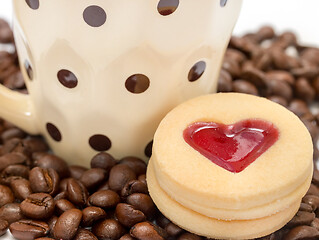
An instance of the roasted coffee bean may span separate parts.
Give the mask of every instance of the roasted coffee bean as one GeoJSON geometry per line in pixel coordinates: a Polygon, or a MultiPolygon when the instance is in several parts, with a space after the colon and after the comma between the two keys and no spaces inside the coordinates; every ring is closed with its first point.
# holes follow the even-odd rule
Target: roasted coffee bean
{"type": "Polygon", "coordinates": [[[0,208],[0,218],[5,220],[10,224],[14,222],[18,221],[24,218],[23,214],[22,213],[20,208],[20,204],[18,203],[8,203],[0,208]]]}
{"type": "Polygon", "coordinates": [[[267,81],[265,73],[258,69],[250,66],[251,67],[247,67],[243,68],[241,75],[241,78],[246,80],[253,84],[253,85],[259,89],[265,89],[267,85],[266,86],[267,81]]]}
{"type": "Polygon", "coordinates": [[[64,178],[68,177],[70,175],[69,168],[66,162],[62,159],[54,155],[50,154],[45,154],[40,158],[35,161],[35,165],[42,168],[47,169],[51,168],[55,170],[59,175],[61,179],[64,178]]]}
{"type": "Polygon", "coordinates": [[[271,80],[282,81],[288,83],[290,85],[294,85],[295,81],[295,79],[293,75],[289,72],[280,70],[271,70],[266,73],[266,78],[271,81],[271,80]]]}
{"type": "Polygon", "coordinates": [[[54,211],[54,207],[55,207],[54,201],[50,194],[43,193],[34,193],[29,196],[21,203],[20,207],[23,214],[27,217],[34,219],[42,219],[51,217],[54,211]]]}
{"type": "Polygon", "coordinates": [[[241,73],[241,69],[239,63],[231,59],[225,59],[225,60],[222,66],[222,69],[226,71],[230,74],[233,79],[235,79],[239,77],[241,73]]]}
{"type": "Polygon", "coordinates": [[[120,202],[120,198],[118,194],[115,192],[111,190],[104,190],[93,193],[89,198],[88,201],[89,205],[94,206],[100,207],[104,209],[109,209],[114,207],[120,202]]]}
{"type": "Polygon", "coordinates": [[[258,40],[260,43],[265,40],[272,39],[276,36],[274,30],[271,26],[264,26],[260,28],[257,33],[258,40]]]}
{"type": "Polygon", "coordinates": [[[314,170],[312,181],[316,186],[319,186],[319,171],[318,170],[314,170]]]}
{"type": "Polygon", "coordinates": [[[164,229],[171,221],[165,217],[161,212],[160,215],[159,213],[156,219],[156,224],[162,228],[164,229]]]}
{"type": "Polygon", "coordinates": [[[82,206],[86,204],[88,197],[88,192],[85,186],[79,181],[71,178],[67,182],[67,191],[66,189],[67,195],[69,200],[76,205],[82,206]]]}
{"type": "Polygon", "coordinates": [[[147,173],[146,172],[147,165],[146,165],[145,161],[142,160],[138,158],[134,157],[126,157],[122,159],[121,158],[120,164],[123,164],[128,166],[134,171],[137,176],[143,174],[147,173]]]}
{"type": "Polygon", "coordinates": [[[130,234],[126,234],[122,236],[119,240],[134,240],[137,238],[133,238],[130,234]]]}
{"type": "Polygon", "coordinates": [[[235,92],[249,94],[258,96],[258,91],[256,87],[251,83],[245,80],[237,80],[233,82],[233,91],[235,92]]]}
{"type": "Polygon", "coordinates": [[[47,223],[39,221],[31,220],[20,220],[20,221],[12,223],[9,228],[11,233],[16,239],[23,240],[31,240],[37,238],[46,236],[49,232],[49,227],[47,223]]]}
{"type": "Polygon", "coordinates": [[[125,228],[117,221],[113,219],[106,219],[102,221],[95,224],[92,229],[93,234],[99,239],[117,240],[118,239],[125,234],[125,228]]]}
{"type": "Polygon", "coordinates": [[[5,220],[0,218],[0,236],[4,235],[7,231],[9,227],[9,223],[5,220]]]}
{"type": "Polygon", "coordinates": [[[21,129],[14,127],[15,128],[11,128],[4,131],[1,135],[1,139],[4,143],[5,142],[13,138],[18,138],[22,139],[24,138],[26,134],[21,129]]]}
{"type": "Polygon", "coordinates": [[[225,59],[231,59],[239,63],[240,64],[244,62],[244,61],[248,59],[247,58],[243,53],[235,49],[229,48],[226,50],[225,57],[225,59]]]}
{"type": "Polygon", "coordinates": [[[79,229],[73,239],[74,240],[98,240],[98,239],[93,233],[88,230],[84,229],[79,229]]]}
{"type": "Polygon", "coordinates": [[[289,106],[288,105],[288,101],[284,98],[280,96],[279,96],[271,95],[273,96],[269,96],[268,99],[285,107],[289,106]]]}
{"type": "Polygon", "coordinates": [[[295,92],[297,97],[303,100],[309,104],[310,103],[314,100],[315,96],[315,91],[312,87],[309,82],[306,78],[300,77],[302,78],[298,78],[295,84],[295,92]]]}
{"type": "Polygon", "coordinates": [[[299,62],[296,58],[289,56],[283,51],[278,48],[274,47],[273,51],[271,52],[273,63],[274,66],[278,69],[283,70],[287,70],[299,68],[301,66],[299,62]]]}
{"type": "Polygon", "coordinates": [[[70,171],[70,177],[75,179],[78,180],[79,180],[84,172],[88,170],[87,168],[81,166],[75,165],[73,165],[69,167],[70,171]]]}
{"type": "Polygon", "coordinates": [[[41,192],[48,193],[52,195],[56,194],[59,189],[59,176],[57,172],[53,169],[52,168],[46,169],[38,167],[36,167],[31,170],[29,175],[29,179],[31,186],[33,192],[38,193],[36,192],[41,192]]]}
{"type": "Polygon", "coordinates": [[[231,92],[232,90],[232,78],[230,74],[226,71],[222,69],[219,76],[218,83],[218,87],[217,87],[219,92],[231,92]]]}
{"type": "Polygon", "coordinates": [[[233,48],[237,49],[246,54],[249,54],[256,50],[258,48],[255,43],[254,43],[247,38],[242,38],[234,36],[232,36],[229,44],[231,48],[233,48]]]}
{"type": "Polygon", "coordinates": [[[143,222],[137,224],[130,229],[130,235],[140,240],[163,240],[167,238],[167,235],[165,231],[159,227],[149,222],[143,222]]]}
{"type": "MultiPolygon", "coordinates": [[[[183,233],[182,235],[178,237],[178,240],[201,240],[204,239],[199,236],[189,233],[183,233]]],[[[276,239],[271,239],[274,240],[276,239]]]]}
{"type": "Polygon", "coordinates": [[[71,209],[75,209],[76,207],[69,201],[65,199],[59,199],[61,200],[56,200],[55,203],[55,211],[56,215],[60,216],[62,214],[67,211],[71,209]]]}
{"type": "Polygon", "coordinates": [[[312,207],[309,205],[305,203],[301,203],[299,210],[300,211],[302,211],[312,213],[313,211],[312,207]]]}
{"type": "Polygon", "coordinates": [[[23,144],[31,153],[40,152],[45,152],[49,150],[49,148],[47,144],[46,144],[42,138],[34,137],[30,138],[28,138],[23,140],[23,144]]]}
{"type": "Polygon", "coordinates": [[[67,197],[67,192],[65,191],[63,191],[59,193],[54,197],[55,202],[56,201],[62,199],[66,199],[67,197]]]}
{"type": "Polygon", "coordinates": [[[131,227],[140,222],[142,222],[146,220],[146,217],[143,212],[137,209],[133,206],[128,204],[123,203],[119,203],[116,207],[115,213],[118,220],[121,224],[127,227],[131,227]]]}
{"type": "Polygon", "coordinates": [[[73,178],[65,178],[61,180],[59,184],[59,190],[60,192],[67,191],[67,187],[68,183],[69,180],[73,178]]]}
{"type": "Polygon", "coordinates": [[[92,158],[91,163],[91,168],[101,168],[107,171],[108,174],[110,170],[116,164],[116,160],[109,154],[104,152],[100,153],[99,153],[92,158]]]}
{"type": "Polygon", "coordinates": [[[302,121],[308,130],[312,138],[313,142],[316,142],[318,140],[319,134],[319,130],[315,122],[313,121],[308,121],[302,118],[301,119],[302,121]]]}
{"type": "Polygon", "coordinates": [[[132,180],[134,180],[136,179],[136,175],[134,171],[128,166],[123,164],[119,164],[117,165],[116,165],[111,169],[109,177],[109,185],[111,189],[118,192],[119,191],[124,187],[126,183],[132,180]]]}
{"type": "Polygon", "coordinates": [[[99,186],[100,187],[96,190],[99,191],[106,190],[110,190],[109,183],[107,182],[109,181],[105,182],[99,186]]]}
{"type": "Polygon", "coordinates": [[[153,202],[149,195],[144,194],[140,193],[136,193],[129,195],[126,200],[127,203],[132,205],[137,209],[143,212],[148,218],[152,218],[153,217],[156,210],[155,204],[153,202]]]}
{"type": "Polygon", "coordinates": [[[46,237],[43,237],[39,238],[34,239],[36,240],[55,240],[52,238],[46,237]]]}
{"type": "Polygon", "coordinates": [[[306,194],[307,195],[314,195],[319,196],[319,188],[313,184],[311,184],[306,194]]]}
{"type": "Polygon", "coordinates": [[[184,232],[185,231],[178,226],[171,222],[172,223],[167,224],[165,228],[165,230],[169,236],[171,236],[176,237],[184,232]]]}
{"type": "Polygon", "coordinates": [[[278,80],[271,80],[269,78],[267,82],[268,90],[270,93],[270,95],[275,95],[280,96],[284,98],[288,101],[289,101],[292,99],[293,93],[291,86],[286,82],[278,80]]]}
{"type": "Polygon", "coordinates": [[[8,153],[0,157],[0,171],[4,170],[7,167],[11,165],[23,165],[27,164],[27,160],[28,160],[26,156],[20,153],[19,153],[13,152],[15,153],[8,153]]]}
{"type": "Polygon", "coordinates": [[[296,77],[300,77],[308,79],[312,79],[318,76],[319,72],[319,70],[315,67],[305,67],[301,68],[296,68],[291,70],[291,73],[296,77]]]}
{"type": "Polygon", "coordinates": [[[305,203],[311,206],[313,211],[314,211],[318,208],[319,204],[319,196],[311,195],[307,195],[301,200],[305,203]]]}
{"type": "Polygon", "coordinates": [[[318,230],[319,230],[319,218],[316,218],[312,221],[311,226],[313,227],[318,230]]]}
{"type": "Polygon", "coordinates": [[[91,190],[98,187],[107,177],[107,173],[104,169],[98,168],[92,168],[83,173],[80,179],[80,180],[88,190],[91,190]]]}
{"type": "Polygon", "coordinates": [[[9,185],[12,180],[13,179],[21,177],[22,178],[28,179],[29,177],[29,171],[30,171],[29,167],[28,167],[24,165],[10,165],[4,169],[0,174],[0,181],[2,184],[9,185]]]}
{"type": "Polygon", "coordinates": [[[32,194],[32,191],[31,186],[29,181],[23,178],[19,178],[21,179],[14,179],[10,184],[11,190],[13,191],[14,195],[17,199],[22,200],[26,199],[28,196],[32,194]]]}
{"type": "Polygon", "coordinates": [[[83,209],[82,213],[83,215],[82,220],[82,224],[80,224],[84,227],[89,227],[93,225],[93,223],[99,220],[106,218],[107,214],[106,213],[102,208],[98,207],[97,207],[91,206],[93,207],[88,207],[84,209],[83,209]]]}
{"type": "Polygon", "coordinates": [[[310,223],[315,219],[315,215],[312,211],[311,213],[303,211],[298,211],[296,215],[293,218],[287,225],[287,226],[292,227],[302,225],[310,225],[310,223]]]}
{"type": "Polygon", "coordinates": [[[139,176],[138,175],[138,180],[146,184],[147,184],[146,180],[146,176],[147,175],[143,174],[139,176]]]}
{"type": "Polygon", "coordinates": [[[1,207],[7,204],[7,203],[11,203],[14,202],[14,198],[15,200],[13,193],[9,187],[2,185],[0,185],[0,207],[1,207]]]}
{"type": "Polygon", "coordinates": [[[126,197],[134,193],[141,193],[148,194],[148,190],[147,186],[144,182],[137,180],[132,180],[125,185],[121,191],[121,195],[122,197],[126,197]]]}
{"type": "Polygon", "coordinates": [[[82,213],[80,210],[76,209],[72,209],[63,213],[58,219],[55,225],[53,230],[53,234],[56,239],[70,240],[75,236],[81,221],[82,217],[82,213]]]}
{"type": "Polygon", "coordinates": [[[55,226],[58,219],[58,217],[54,215],[54,216],[51,217],[47,222],[49,226],[50,230],[50,234],[52,235],[53,234],[53,230],[55,226]]]}
{"type": "Polygon", "coordinates": [[[307,48],[303,50],[300,54],[300,58],[301,58],[308,61],[309,62],[313,63],[315,65],[319,65],[319,49],[315,48],[307,48]]]}
{"type": "Polygon", "coordinates": [[[288,109],[294,113],[299,117],[301,117],[306,114],[309,114],[310,112],[309,108],[308,108],[306,103],[304,101],[297,99],[295,99],[291,101],[289,106],[288,109]]]}
{"type": "Polygon", "coordinates": [[[299,240],[314,239],[318,239],[319,237],[319,231],[316,229],[312,227],[308,226],[299,226],[290,230],[286,236],[285,235],[284,240],[299,240]]]}
{"type": "Polygon", "coordinates": [[[5,20],[1,19],[0,20],[0,43],[12,43],[14,38],[13,37],[13,33],[9,25],[5,20]]]}

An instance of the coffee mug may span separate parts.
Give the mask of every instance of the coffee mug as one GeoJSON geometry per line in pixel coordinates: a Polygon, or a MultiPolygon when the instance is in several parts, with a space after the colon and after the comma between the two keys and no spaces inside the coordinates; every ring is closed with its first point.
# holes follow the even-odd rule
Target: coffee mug
{"type": "Polygon", "coordinates": [[[147,159],[153,136],[158,124],[168,111],[182,102],[199,95],[215,92],[219,73],[226,47],[239,14],[242,0],[126,0],[108,1],[50,0],[14,0],[14,32],[20,64],[29,94],[25,95],[0,87],[0,116],[32,134],[40,134],[44,135],[53,151],[58,155],[73,164],[88,165],[92,156],[101,151],[107,151],[118,159],[129,155],[147,159]]]}

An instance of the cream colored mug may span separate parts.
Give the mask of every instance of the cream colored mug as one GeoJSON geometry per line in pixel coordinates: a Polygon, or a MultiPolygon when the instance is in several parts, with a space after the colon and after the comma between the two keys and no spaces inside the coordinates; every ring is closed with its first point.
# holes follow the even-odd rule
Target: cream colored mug
{"type": "Polygon", "coordinates": [[[146,159],[145,152],[149,147],[158,124],[168,111],[185,100],[204,94],[216,91],[217,79],[226,47],[239,14],[242,0],[112,0],[98,1],[74,0],[14,0],[14,32],[20,63],[29,93],[25,95],[11,91],[1,86],[0,91],[0,116],[10,121],[30,133],[44,135],[54,152],[71,163],[76,164],[88,165],[92,156],[101,151],[108,151],[117,159],[130,155],[136,156],[146,159]]]}

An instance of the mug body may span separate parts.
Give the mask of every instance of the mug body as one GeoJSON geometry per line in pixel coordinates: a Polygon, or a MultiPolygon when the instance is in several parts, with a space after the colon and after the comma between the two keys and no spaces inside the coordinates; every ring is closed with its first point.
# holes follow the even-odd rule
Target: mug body
{"type": "Polygon", "coordinates": [[[15,19],[14,24],[14,31],[21,67],[34,108],[39,132],[44,135],[55,153],[74,164],[88,165],[91,157],[100,151],[108,151],[117,159],[130,155],[137,156],[146,159],[145,151],[149,146],[157,126],[168,111],[184,101],[199,95],[216,92],[217,80],[225,51],[240,10],[242,0],[221,1],[217,0],[134,0],[101,1],[67,0],[14,0],[15,19]]]}

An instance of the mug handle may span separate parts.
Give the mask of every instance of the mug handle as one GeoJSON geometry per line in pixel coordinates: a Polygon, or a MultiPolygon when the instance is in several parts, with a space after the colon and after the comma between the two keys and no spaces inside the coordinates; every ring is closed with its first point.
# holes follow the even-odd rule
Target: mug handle
{"type": "Polygon", "coordinates": [[[17,126],[23,130],[31,134],[39,134],[39,130],[36,123],[35,113],[33,104],[29,95],[13,91],[0,84],[0,117],[1,117],[17,126]]]}

